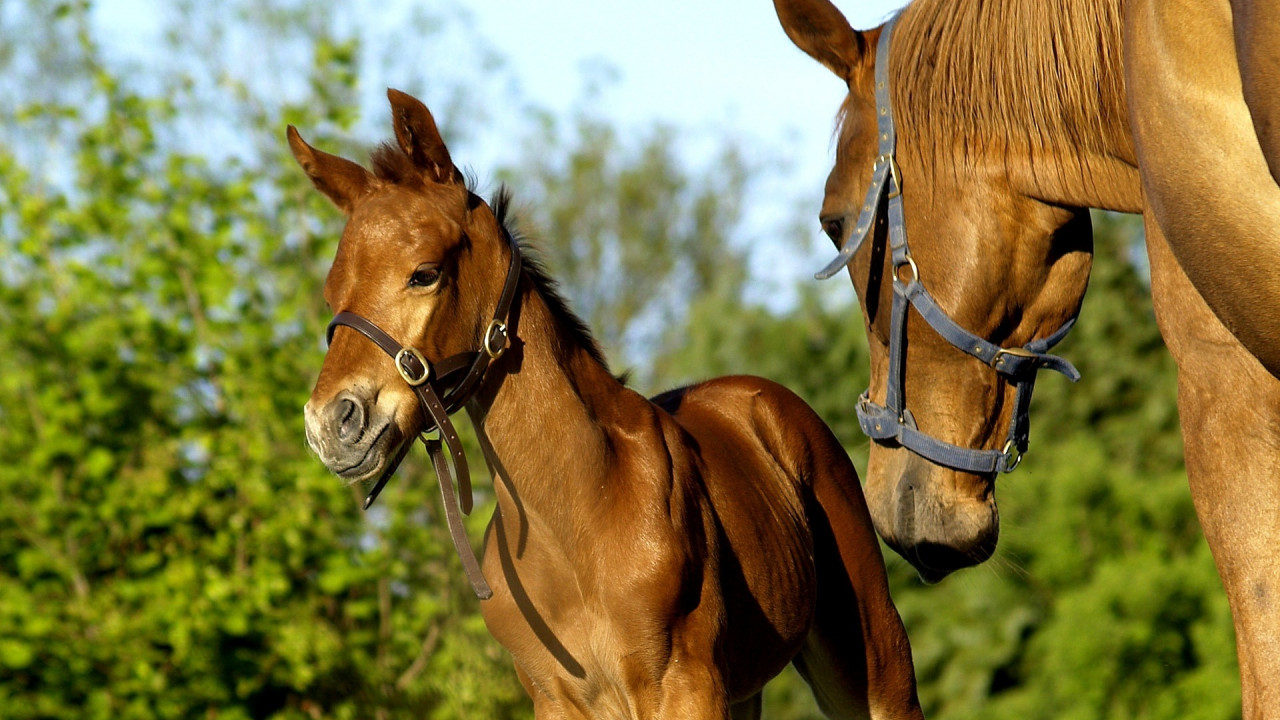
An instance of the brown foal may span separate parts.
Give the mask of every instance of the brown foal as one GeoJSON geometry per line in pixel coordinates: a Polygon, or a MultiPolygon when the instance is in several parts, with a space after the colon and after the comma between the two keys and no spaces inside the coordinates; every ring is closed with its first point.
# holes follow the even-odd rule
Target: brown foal
{"type": "MultiPolygon", "coordinates": [[[[466,406],[495,466],[497,508],[485,539],[481,569],[494,594],[480,605],[492,635],[509,650],[539,718],[758,718],[763,684],[793,661],[830,718],[921,718],[907,636],[889,595],[884,566],[854,468],[838,441],[814,412],[791,392],[765,379],[724,377],[645,400],[610,374],[596,345],[539,267],[525,257],[506,332],[510,346],[490,364],[466,406]]],[[[491,206],[467,189],[425,105],[405,94],[389,91],[397,143],[375,152],[373,170],[311,148],[290,128],[290,147],[313,183],[349,217],[324,292],[334,311],[359,314],[432,363],[489,345],[489,323],[518,245],[508,242],[505,193],[491,206]]],[[[326,465],[350,482],[372,480],[392,471],[414,438],[430,428],[417,397],[391,360],[351,327],[338,326],[306,410],[307,438],[326,465]]]]}

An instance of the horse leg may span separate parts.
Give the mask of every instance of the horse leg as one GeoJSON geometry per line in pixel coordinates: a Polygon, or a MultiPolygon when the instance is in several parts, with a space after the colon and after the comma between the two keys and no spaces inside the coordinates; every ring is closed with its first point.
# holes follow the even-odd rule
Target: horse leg
{"type": "Polygon", "coordinates": [[[530,676],[526,673],[521,665],[517,662],[515,666],[517,677],[533,704],[535,720],[562,720],[565,716],[558,704],[554,702],[552,698],[535,685],[530,676]]]}
{"type": "Polygon", "coordinates": [[[1234,36],[1244,98],[1249,108],[1258,136],[1259,142],[1274,178],[1280,183],[1280,5],[1271,0],[1231,0],[1234,36]]]}
{"type": "Polygon", "coordinates": [[[687,657],[673,660],[661,678],[661,695],[656,712],[646,717],[659,718],[686,718],[690,720],[729,720],[731,715],[724,683],[717,670],[709,663],[693,661],[687,657]]]}
{"type": "Polygon", "coordinates": [[[1155,219],[1147,216],[1147,237],[1157,318],[1166,342],[1179,365],[1179,405],[1189,482],[1197,513],[1229,599],[1235,628],[1243,694],[1244,718],[1280,718],[1280,382],[1253,357],[1215,316],[1178,265],[1155,219]]]}
{"type": "Polygon", "coordinates": [[[845,453],[832,438],[833,447],[825,459],[819,452],[813,480],[814,506],[810,508],[818,591],[811,631],[793,664],[811,687],[822,711],[830,718],[922,718],[909,643],[901,618],[891,600],[882,555],[855,472],[845,453]]]}
{"type": "Polygon", "coordinates": [[[747,699],[730,705],[730,718],[733,720],[760,720],[762,712],[762,693],[758,693],[747,699]]]}

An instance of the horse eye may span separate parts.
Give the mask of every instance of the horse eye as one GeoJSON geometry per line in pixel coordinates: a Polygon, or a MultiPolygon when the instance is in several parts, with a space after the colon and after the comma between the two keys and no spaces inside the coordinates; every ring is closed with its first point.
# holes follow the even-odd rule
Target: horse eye
{"type": "Polygon", "coordinates": [[[822,226],[823,230],[834,243],[839,244],[843,237],[843,222],[841,218],[822,219],[822,226]]]}
{"type": "Polygon", "coordinates": [[[408,285],[412,287],[429,287],[435,285],[439,280],[441,276],[441,272],[439,268],[432,264],[425,264],[418,267],[411,276],[409,280],[408,285]]]}

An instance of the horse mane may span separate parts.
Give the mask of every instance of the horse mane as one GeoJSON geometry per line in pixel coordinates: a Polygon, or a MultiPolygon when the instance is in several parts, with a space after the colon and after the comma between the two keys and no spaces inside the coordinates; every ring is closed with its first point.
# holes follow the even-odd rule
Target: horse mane
{"type": "Polygon", "coordinates": [[[1080,165],[1089,154],[1105,154],[1126,144],[1128,118],[1122,62],[1122,11],[1119,0],[916,0],[903,10],[892,39],[891,80],[900,138],[930,146],[920,148],[946,166],[986,151],[1006,152],[1016,149],[1051,152],[1060,159],[1076,158],[1080,165]]]}
{"type": "MultiPolygon", "coordinates": [[[[521,234],[512,217],[511,206],[512,193],[505,184],[499,187],[492,200],[490,206],[499,224],[517,243],[521,250],[523,270],[545,302],[552,316],[568,337],[569,342],[584,349],[592,359],[608,370],[608,363],[599,344],[584,321],[571,309],[560,291],[559,283],[548,273],[538,252],[521,234]]],[[[618,378],[625,384],[624,376],[618,378]]]]}

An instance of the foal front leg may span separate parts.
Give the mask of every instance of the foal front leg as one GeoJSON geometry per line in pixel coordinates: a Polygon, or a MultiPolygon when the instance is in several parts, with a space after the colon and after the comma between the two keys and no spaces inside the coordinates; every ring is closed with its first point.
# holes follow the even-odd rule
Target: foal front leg
{"type": "Polygon", "coordinates": [[[661,697],[653,719],[730,720],[729,704],[723,681],[718,670],[706,663],[691,662],[687,658],[682,661],[674,659],[669,665],[663,679],[661,697]]]}

